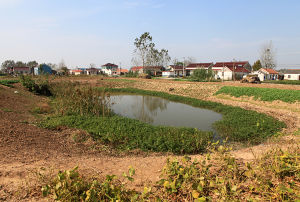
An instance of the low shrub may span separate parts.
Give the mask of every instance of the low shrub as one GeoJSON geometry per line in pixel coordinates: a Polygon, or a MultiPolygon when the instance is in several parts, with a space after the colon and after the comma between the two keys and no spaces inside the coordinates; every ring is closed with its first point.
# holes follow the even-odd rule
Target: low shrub
{"type": "Polygon", "coordinates": [[[256,99],[259,99],[263,101],[270,101],[279,100],[284,102],[288,102],[292,103],[293,102],[300,101],[300,91],[298,90],[287,90],[283,89],[265,88],[242,87],[224,86],[223,86],[220,90],[216,92],[217,96],[219,94],[227,94],[231,96],[237,97],[246,96],[253,96],[255,100],[256,99]]]}
{"type": "Polygon", "coordinates": [[[109,116],[111,113],[109,106],[109,96],[102,90],[98,90],[90,86],[85,86],[78,83],[65,82],[56,83],[51,85],[51,91],[54,97],[53,103],[53,107],[57,115],[68,115],[73,114],[83,116],[87,115],[102,116],[109,116]]]}
{"type": "Polygon", "coordinates": [[[44,197],[52,195],[54,200],[61,201],[131,201],[136,200],[139,196],[136,191],[125,189],[124,185],[118,180],[117,180],[115,175],[107,175],[105,180],[100,181],[97,179],[85,179],[79,175],[77,167],[73,169],[61,172],[48,184],[42,187],[42,193],[44,197]]]}
{"type": "Polygon", "coordinates": [[[125,77],[137,78],[139,76],[137,70],[136,72],[130,71],[126,74],[125,73],[125,77]]]}
{"type": "Polygon", "coordinates": [[[29,75],[27,76],[21,75],[20,80],[23,86],[29,90],[29,91],[39,95],[51,96],[52,94],[50,90],[50,85],[48,79],[43,77],[38,77],[40,78],[35,80],[30,76],[29,75]]]}

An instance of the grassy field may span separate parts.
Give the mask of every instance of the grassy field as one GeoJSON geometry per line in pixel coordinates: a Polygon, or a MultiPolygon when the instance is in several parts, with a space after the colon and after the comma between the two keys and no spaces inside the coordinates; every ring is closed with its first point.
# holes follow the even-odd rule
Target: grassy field
{"type": "Polygon", "coordinates": [[[220,90],[216,92],[217,96],[219,94],[228,94],[228,95],[236,97],[247,96],[251,97],[253,95],[254,99],[258,99],[264,101],[271,101],[280,100],[280,101],[292,103],[293,102],[300,101],[300,91],[298,90],[286,90],[282,89],[266,88],[261,88],[245,87],[241,87],[223,86],[220,90]]]}
{"type": "Polygon", "coordinates": [[[300,81],[298,80],[271,80],[269,81],[263,81],[263,83],[267,83],[280,84],[295,85],[300,85],[300,81]]]}

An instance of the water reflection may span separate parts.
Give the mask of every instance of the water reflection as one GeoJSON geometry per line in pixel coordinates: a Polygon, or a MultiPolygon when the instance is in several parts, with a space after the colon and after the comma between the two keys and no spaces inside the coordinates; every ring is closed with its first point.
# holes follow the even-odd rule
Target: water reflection
{"type": "Polygon", "coordinates": [[[117,114],[127,117],[140,120],[147,123],[155,125],[175,126],[180,127],[188,127],[197,128],[201,130],[209,131],[213,130],[212,125],[214,122],[219,120],[223,117],[219,114],[211,110],[203,109],[180,103],[173,102],[159,97],[150,96],[134,95],[111,95],[110,100],[112,110],[117,114]]]}

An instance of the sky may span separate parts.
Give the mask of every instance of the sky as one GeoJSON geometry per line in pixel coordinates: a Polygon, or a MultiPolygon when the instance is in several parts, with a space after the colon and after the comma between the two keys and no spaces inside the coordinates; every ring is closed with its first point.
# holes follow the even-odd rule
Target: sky
{"type": "Polygon", "coordinates": [[[87,67],[92,63],[98,67],[108,62],[117,64],[124,68],[130,68],[134,49],[134,40],[146,31],[150,33],[157,48],[164,48],[168,50],[171,57],[180,60],[192,56],[196,62],[213,62],[239,60],[253,62],[259,59],[261,47],[266,43],[272,41],[276,54],[276,61],[279,68],[300,68],[300,0],[295,0],[0,0],[0,63],[8,59],[19,60],[24,62],[35,60],[40,63],[59,63],[62,59],[69,68],[87,67]]]}

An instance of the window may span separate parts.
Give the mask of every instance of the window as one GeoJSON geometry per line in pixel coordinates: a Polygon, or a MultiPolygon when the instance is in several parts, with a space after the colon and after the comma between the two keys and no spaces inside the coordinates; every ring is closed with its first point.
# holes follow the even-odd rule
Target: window
{"type": "Polygon", "coordinates": [[[291,78],[291,75],[288,75],[288,78],[291,78]]]}

